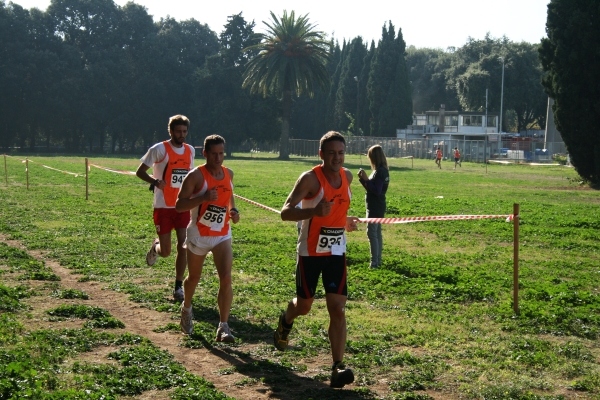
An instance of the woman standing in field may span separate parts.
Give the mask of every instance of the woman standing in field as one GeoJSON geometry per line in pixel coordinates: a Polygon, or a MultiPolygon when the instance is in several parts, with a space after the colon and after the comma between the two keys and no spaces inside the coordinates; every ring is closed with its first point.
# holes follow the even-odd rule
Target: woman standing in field
{"type": "MultiPolygon", "coordinates": [[[[387,163],[386,157],[380,145],[374,145],[368,149],[368,157],[370,161],[372,172],[368,178],[365,171],[361,168],[358,173],[360,182],[366,190],[366,214],[367,218],[383,218],[386,210],[386,194],[389,183],[389,169],[387,163]]],[[[382,249],[383,245],[382,238],[381,224],[373,223],[368,223],[367,234],[370,244],[371,261],[370,268],[378,268],[382,262],[382,249]]]]}

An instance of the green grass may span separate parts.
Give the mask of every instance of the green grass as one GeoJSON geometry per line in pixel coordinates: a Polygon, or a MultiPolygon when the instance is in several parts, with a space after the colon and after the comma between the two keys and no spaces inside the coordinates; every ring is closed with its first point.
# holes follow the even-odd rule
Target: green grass
{"type": "MultiPolygon", "coordinates": [[[[470,214],[511,214],[514,202],[520,204],[519,315],[513,312],[513,224],[497,219],[426,222],[383,226],[383,267],[371,271],[365,226],[348,235],[348,277],[349,281],[347,365],[355,370],[354,398],[374,398],[370,388],[384,378],[393,399],[428,399],[435,391],[447,398],[525,399],[600,398],[600,299],[598,295],[600,276],[600,195],[580,185],[574,170],[563,167],[534,167],[519,165],[486,165],[466,163],[455,172],[447,162],[439,171],[432,160],[391,159],[388,217],[470,214]]],[[[143,257],[154,235],[150,192],[141,180],[92,168],[89,177],[89,200],[85,199],[85,177],[62,174],[39,166],[45,164],[66,171],[84,173],[82,157],[33,157],[38,163],[29,163],[29,191],[26,187],[23,163],[8,158],[8,186],[0,186],[0,231],[31,249],[49,251],[48,256],[89,280],[129,295],[132,301],[165,313],[165,322],[159,330],[178,330],[170,321],[178,309],[168,300],[173,278],[173,255],[148,268],[143,257]]],[[[306,360],[329,354],[327,313],[321,289],[310,315],[295,321],[290,352],[274,352],[270,342],[277,315],[294,294],[296,224],[281,221],[278,215],[239,200],[235,202],[242,216],[239,224],[233,226],[234,260],[234,301],[230,323],[241,347],[255,362],[229,371],[244,374],[237,386],[266,385],[281,395],[288,384],[278,379],[305,369],[306,360]]],[[[315,158],[286,161],[248,156],[225,160],[235,173],[235,193],[278,210],[300,174],[318,162],[315,158]]],[[[21,324],[29,291],[21,285],[50,272],[43,264],[8,246],[0,246],[0,275],[15,278],[0,288],[1,304],[8,304],[2,329],[2,353],[8,350],[9,337],[22,341],[29,337],[21,324]]],[[[181,343],[191,348],[211,346],[218,315],[215,306],[219,280],[209,257],[194,301],[195,333],[181,343]]],[[[122,388],[117,380],[96,382],[110,396],[137,394],[136,390],[167,387],[160,381],[122,388]]],[[[80,379],[64,383],[58,373],[56,389],[39,380],[40,390],[81,390],[94,379],[86,376],[100,373],[82,369],[80,379]]],[[[93,158],[92,163],[123,170],[136,170],[138,158],[93,158]]],[[[365,216],[364,191],[355,179],[350,214],[365,216]]],[[[364,157],[348,156],[345,165],[355,173],[361,165],[368,170],[364,157]]],[[[104,331],[88,328],[77,334],[91,342],[104,331]]],[[[329,391],[303,394],[304,398],[338,398],[329,391]]],[[[323,380],[327,373],[325,365],[312,379],[323,380]]],[[[181,382],[172,379],[170,387],[182,390],[181,382]]],[[[26,364],[15,376],[29,376],[26,364]]],[[[152,369],[152,362],[140,361],[144,368],[152,369]]],[[[68,356],[77,359],[77,350],[68,356]]]]}

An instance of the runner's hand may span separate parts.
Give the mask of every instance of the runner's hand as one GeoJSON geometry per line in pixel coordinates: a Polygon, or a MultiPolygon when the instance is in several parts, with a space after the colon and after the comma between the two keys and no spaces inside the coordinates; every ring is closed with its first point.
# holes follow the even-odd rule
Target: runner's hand
{"type": "Polygon", "coordinates": [[[231,211],[230,214],[230,218],[233,223],[236,224],[239,222],[240,216],[239,212],[235,211],[231,211]]]}
{"type": "Polygon", "coordinates": [[[316,216],[322,217],[325,216],[329,215],[331,211],[331,207],[333,204],[333,202],[328,202],[324,197],[317,205],[314,209],[315,211],[316,216]]]}
{"type": "Polygon", "coordinates": [[[213,201],[218,199],[218,194],[216,188],[213,188],[209,190],[205,193],[206,199],[206,201],[213,201]]]}
{"type": "Polygon", "coordinates": [[[358,228],[356,222],[360,221],[359,220],[357,217],[351,216],[347,216],[346,221],[346,225],[345,230],[348,232],[350,232],[358,230],[358,228]]]}

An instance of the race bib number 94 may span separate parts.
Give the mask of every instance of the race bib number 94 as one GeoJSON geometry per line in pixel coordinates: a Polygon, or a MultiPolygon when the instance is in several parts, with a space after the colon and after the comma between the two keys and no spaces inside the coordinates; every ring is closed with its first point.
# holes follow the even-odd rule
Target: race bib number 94
{"type": "Polygon", "coordinates": [[[210,204],[204,213],[200,218],[200,223],[208,227],[214,231],[219,231],[223,229],[226,215],[227,209],[226,207],[221,207],[211,204],[210,204]]]}
{"type": "Polygon", "coordinates": [[[172,170],[171,183],[171,187],[176,188],[181,188],[182,182],[185,177],[188,173],[189,171],[186,169],[174,169],[172,170]]]}
{"type": "Polygon", "coordinates": [[[337,228],[321,227],[320,233],[317,244],[316,253],[327,253],[331,252],[332,255],[344,255],[346,245],[345,242],[344,234],[345,228],[337,228]]]}

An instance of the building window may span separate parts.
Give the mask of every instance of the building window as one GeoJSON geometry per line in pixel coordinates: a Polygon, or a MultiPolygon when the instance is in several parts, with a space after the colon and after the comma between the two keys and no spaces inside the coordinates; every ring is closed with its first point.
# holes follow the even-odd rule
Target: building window
{"type": "Polygon", "coordinates": [[[439,123],[438,124],[439,118],[438,120],[438,115],[427,115],[427,124],[430,125],[438,125],[439,123]]]}
{"type": "Polygon", "coordinates": [[[496,127],[496,121],[497,117],[495,116],[488,116],[487,121],[487,127],[496,127]]]}
{"type": "Polygon", "coordinates": [[[421,126],[422,125],[426,125],[426,116],[424,115],[415,115],[415,125],[421,126]]]}
{"type": "Polygon", "coordinates": [[[466,115],[462,117],[463,119],[463,126],[483,126],[482,116],[472,116],[466,115]]]}
{"type": "Polygon", "coordinates": [[[445,116],[445,126],[458,126],[458,116],[456,115],[452,115],[448,116],[445,116]]]}

